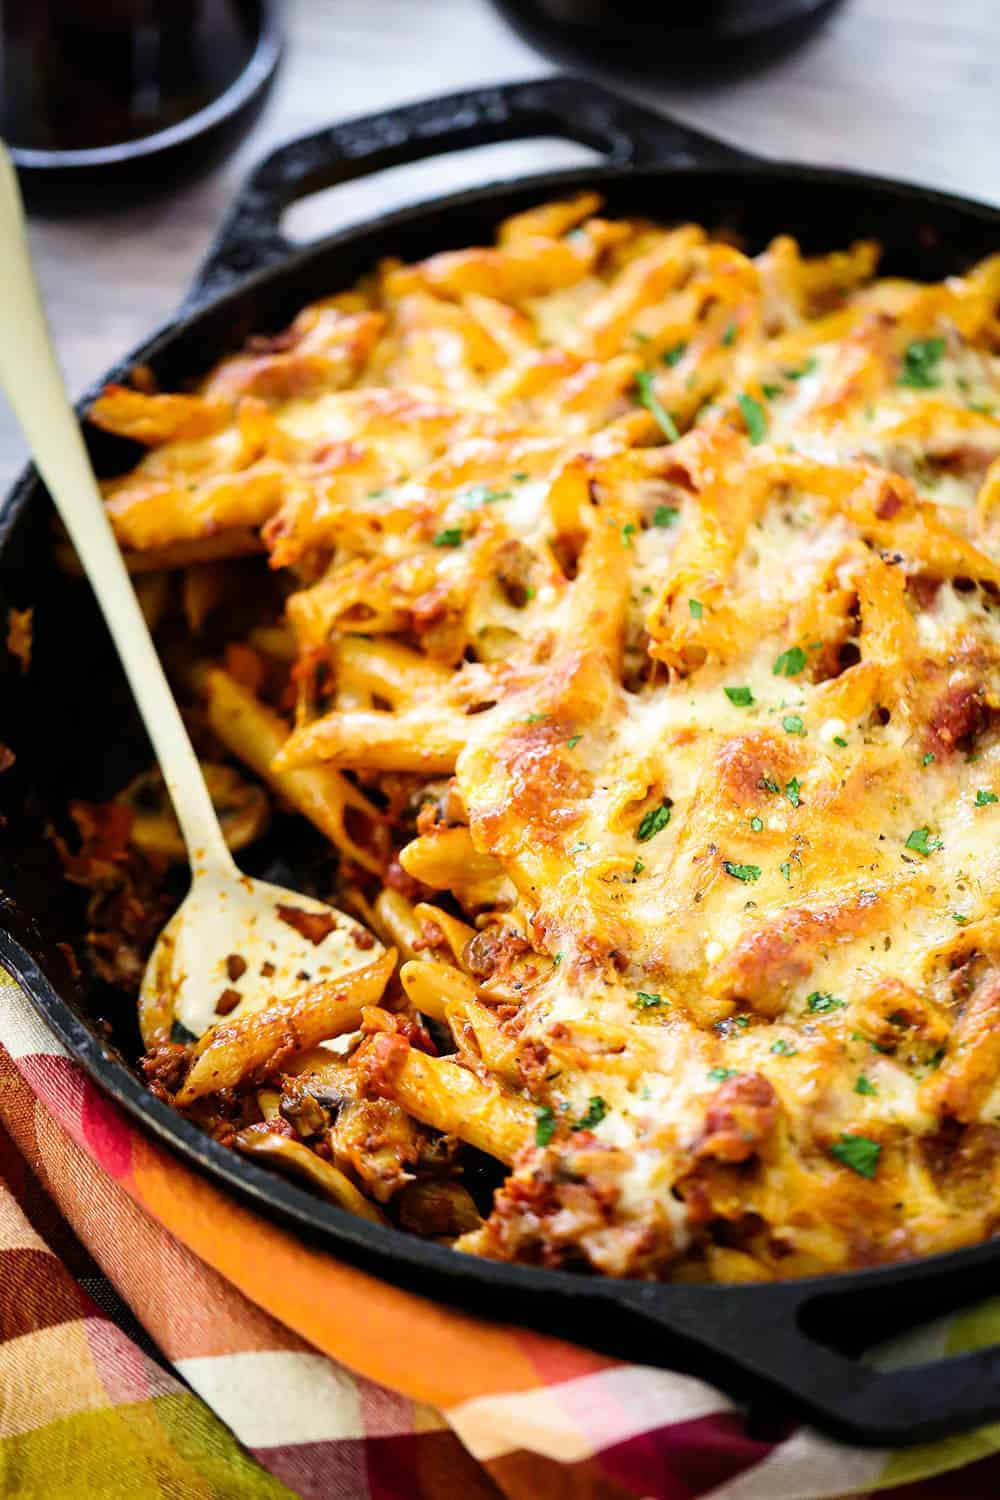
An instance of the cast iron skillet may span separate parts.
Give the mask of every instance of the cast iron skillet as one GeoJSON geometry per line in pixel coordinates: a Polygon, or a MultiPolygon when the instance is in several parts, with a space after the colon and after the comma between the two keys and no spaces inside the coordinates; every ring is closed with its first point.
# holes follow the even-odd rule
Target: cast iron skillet
{"type": "MultiPolygon", "coordinates": [[[[22,677],[9,657],[0,690],[2,738],[14,744],[18,763],[0,779],[5,828],[0,836],[0,959],[21,982],[40,1013],[100,1086],[168,1149],[320,1246],[432,1297],[554,1332],[635,1360],[680,1366],[774,1412],[797,1411],[844,1439],[879,1445],[925,1440],[1000,1417],[1000,1348],[880,1374],[855,1358],[861,1349],[894,1331],[994,1291],[1000,1279],[1000,1243],[836,1277],[761,1285],[677,1285],[624,1282],[490,1263],[349,1216],[217,1145],[145,1090],[127,1063],[138,1049],[131,1006],[73,971],[59,943],[78,944],[83,930],[79,900],[63,882],[43,831],[72,795],[107,796],[150,756],[88,590],[56,573],[51,559],[49,503],[32,470],[27,471],[0,512],[0,605],[36,606],[36,646],[32,670],[22,677]]],[[[499,218],[585,184],[601,191],[609,211],[737,229],[753,250],[778,231],[793,232],[810,251],[870,235],[884,242],[886,271],[937,279],[1000,247],[1000,212],[965,200],[843,171],[765,163],[575,78],[557,77],[454,94],[338,125],[275,151],[247,182],[176,319],[109,374],[122,379],[136,360],[150,364],[168,389],[197,375],[250,334],[280,328],[309,299],[348,285],[380,255],[415,256],[489,240],[499,218]],[[281,211],[301,194],[439,152],[539,134],[569,138],[604,152],[605,164],[476,189],[386,216],[299,249],[280,232],[281,211]]],[[[135,457],[130,444],[87,430],[98,471],[118,473],[135,457]]],[[[283,847],[263,862],[271,877],[288,884],[297,871],[283,847]]]]}

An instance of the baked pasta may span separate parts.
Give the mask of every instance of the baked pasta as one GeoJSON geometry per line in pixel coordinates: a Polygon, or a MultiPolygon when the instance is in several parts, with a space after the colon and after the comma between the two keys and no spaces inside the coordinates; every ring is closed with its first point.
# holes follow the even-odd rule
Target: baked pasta
{"type": "MultiPolygon", "coordinates": [[[[238,840],[254,842],[274,808],[310,819],[339,860],[321,894],[351,909],[372,936],[346,973],[248,1013],[225,975],[196,1014],[146,1007],[142,1021],[151,1085],[227,1144],[302,1178],[336,1203],[489,1257],[624,1276],[748,1280],[822,1273],[954,1248],[994,1233],[1000,1191],[1000,254],[939,285],[878,278],[874,243],[810,259],[786,236],[754,256],[697,226],[605,219],[591,193],[508,218],[492,246],[391,261],[220,363],[192,393],[159,393],[146,372],[100,396],[90,420],[148,450],[129,472],[105,484],[107,507],[238,840]]],[[[83,842],[64,851],[71,876],[91,886],[93,961],[133,982],[165,908],[161,875],[180,843],[148,780],[111,805],[74,807],[83,842]]]]}

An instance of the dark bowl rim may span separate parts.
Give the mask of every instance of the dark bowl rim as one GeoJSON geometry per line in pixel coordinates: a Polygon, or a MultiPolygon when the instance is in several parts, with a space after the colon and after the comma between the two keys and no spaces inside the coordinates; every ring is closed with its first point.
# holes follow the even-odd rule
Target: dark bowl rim
{"type": "Polygon", "coordinates": [[[162,155],[186,144],[236,118],[268,84],[277,67],[284,45],[277,0],[252,0],[256,13],[256,39],[250,59],[234,80],[211,102],[172,125],[147,135],[105,146],[54,150],[14,146],[8,142],[11,157],[19,171],[34,173],[50,173],[120,166],[162,155]]]}
{"type": "MultiPolygon", "coordinates": [[[[660,41],[664,44],[712,46],[715,42],[725,47],[766,39],[769,33],[786,27],[819,21],[826,10],[834,8],[842,0],[771,0],[767,16],[752,13],[751,8],[694,24],[666,20],[652,21],[646,15],[636,22],[628,18],[616,17],[616,24],[621,27],[623,45],[660,41]]],[[[591,45],[607,37],[599,21],[577,20],[562,22],[544,11],[540,14],[521,0],[495,0],[498,9],[516,26],[521,23],[526,31],[549,36],[563,26],[566,34],[561,38],[568,52],[575,46],[591,45]]]]}

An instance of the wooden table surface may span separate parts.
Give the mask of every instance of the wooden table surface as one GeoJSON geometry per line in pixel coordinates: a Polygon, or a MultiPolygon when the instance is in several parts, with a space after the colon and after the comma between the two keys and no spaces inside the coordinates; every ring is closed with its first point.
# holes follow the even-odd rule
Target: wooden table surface
{"type": "MultiPolygon", "coordinates": [[[[203,177],[139,207],[81,217],[34,219],[31,239],[70,389],[78,392],[176,306],[245,170],[275,144],[338,119],[464,86],[545,74],[555,66],[515,35],[487,0],[285,0],[288,40],[285,62],[265,110],[235,155],[203,177]]],[[[1000,59],[1000,0],[846,0],[821,32],[796,52],[750,77],[707,86],[676,83],[634,89],[636,95],[710,132],[776,157],[855,166],[1000,202],[1000,112],[996,76],[1000,59]]],[[[580,160],[579,148],[537,143],[487,149],[490,161],[468,155],[403,169],[373,181],[347,185],[297,207],[294,228],[304,236],[387,204],[498,176],[580,160]]],[[[24,447],[6,408],[0,412],[0,483],[5,490],[23,459],[24,447]]]]}

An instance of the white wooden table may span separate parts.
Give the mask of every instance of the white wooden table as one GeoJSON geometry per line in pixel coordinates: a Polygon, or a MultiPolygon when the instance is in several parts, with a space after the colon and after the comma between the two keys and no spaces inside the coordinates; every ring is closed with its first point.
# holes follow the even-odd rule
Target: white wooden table
{"type": "MultiPolygon", "coordinates": [[[[80,390],[175,307],[243,173],[275,144],[331,121],[458,87],[545,74],[555,66],[515,35],[487,0],[285,0],[288,36],[286,60],[266,109],[238,152],[210,174],[138,208],[81,217],[35,219],[32,243],[70,388],[80,390]]],[[[1000,202],[1000,0],[847,0],[822,31],[797,52],[749,78],[713,85],[634,88],[636,95],[706,130],[770,156],[856,166],[1000,202]]],[[[491,148],[488,164],[471,155],[413,167],[335,190],[296,210],[295,230],[315,232],[387,204],[502,175],[580,160],[577,147],[538,143],[491,148]]],[[[23,459],[23,444],[6,410],[0,410],[0,487],[5,490],[23,459]]]]}

